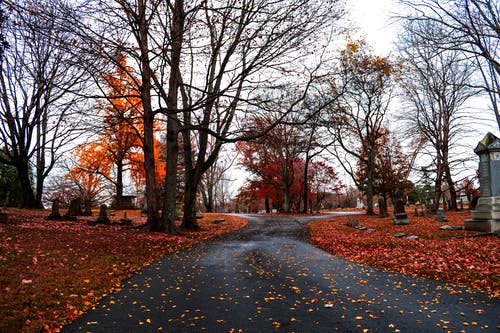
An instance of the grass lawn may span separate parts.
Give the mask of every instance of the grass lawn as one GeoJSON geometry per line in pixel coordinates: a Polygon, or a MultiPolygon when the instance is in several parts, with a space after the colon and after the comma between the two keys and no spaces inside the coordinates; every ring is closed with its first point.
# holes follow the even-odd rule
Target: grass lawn
{"type": "Polygon", "coordinates": [[[455,231],[449,231],[439,230],[440,226],[446,225],[463,227],[465,220],[471,217],[469,212],[446,212],[447,222],[437,222],[434,217],[413,216],[412,209],[408,209],[410,225],[394,225],[391,218],[380,218],[376,216],[359,215],[330,218],[316,221],[309,224],[312,243],[326,251],[353,261],[366,264],[401,273],[429,278],[482,290],[488,293],[493,297],[500,297],[500,236],[491,235],[474,237],[478,232],[461,230],[455,231]],[[357,219],[360,225],[377,231],[371,232],[356,229],[346,225],[348,219],[357,219]],[[417,235],[418,239],[408,239],[406,236],[417,235]],[[399,233],[405,233],[404,237],[394,237],[399,233]]]}
{"type": "MultiPolygon", "coordinates": [[[[202,219],[198,220],[202,231],[188,233],[182,236],[172,236],[161,233],[153,233],[122,226],[88,226],[84,218],[75,222],[46,220],[51,211],[42,211],[7,209],[9,216],[9,224],[0,224],[0,332],[57,332],[62,325],[80,315],[104,296],[116,289],[120,288],[123,279],[137,272],[144,266],[165,254],[189,247],[196,243],[223,233],[238,229],[246,225],[247,221],[243,218],[213,214],[204,214],[202,219]],[[213,223],[217,219],[225,219],[220,223],[213,223]]],[[[135,225],[146,222],[138,211],[127,211],[127,217],[132,219],[135,225]]],[[[124,216],[124,212],[120,211],[110,220],[118,220],[124,216]]]]}

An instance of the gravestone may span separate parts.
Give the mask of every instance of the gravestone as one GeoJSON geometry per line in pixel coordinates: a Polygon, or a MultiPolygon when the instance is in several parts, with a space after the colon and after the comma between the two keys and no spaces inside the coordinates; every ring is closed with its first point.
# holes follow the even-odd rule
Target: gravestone
{"type": "Polygon", "coordinates": [[[356,208],[359,209],[363,209],[364,207],[364,206],[363,202],[361,198],[357,198],[356,203],[356,208]]]}
{"type": "Polygon", "coordinates": [[[75,221],[77,220],[77,216],[82,216],[81,203],[81,199],[79,198],[75,198],[70,201],[70,204],[67,212],[64,217],[66,219],[75,221]]]}
{"type": "Polygon", "coordinates": [[[92,216],[92,201],[89,199],[85,199],[84,202],[84,210],[83,215],[86,216],[92,216]]]}
{"type": "Polygon", "coordinates": [[[472,210],[472,219],[465,221],[465,229],[470,230],[486,232],[492,232],[500,234],[500,139],[489,132],[478,144],[474,151],[479,157],[480,183],[480,197],[474,210],[472,210]]]}
{"type": "Polygon", "coordinates": [[[409,220],[407,215],[405,212],[405,205],[403,197],[402,191],[398,189],[395,193],[395,198],[396,202],[395,205],[395,209],[393,217],[393,221],[395,225],[405,225],[409,224],[409,220]]]}
{"type": "Polygon", "coordinates": [[[379,198],[378,200],[379,212],[379,216],[380,218],[384,218],[388,216],[387,207],[385,200],[383,198],[379,198]]]}
{"type": "Polygon", "coordinates": [[[135,200],[136,196],[132,195],[123,195],[119,197],[115,197],[113,208],[117,210],[134,210],[136,209],[135,200]]]}
{"type": "Polygon", "coordinates": [[[436,212],[436,221],[441,222],[446,222],[448,221],[446,217],[445,218],[445,213],[443,209],[437,209],[436,212]]]}
{"type": "Polygon", "coordinates": [[[453,226],[445,225],[438,228],[441,230],[462,230],[462,227],[458,226],[453,226]]]}
{"type": "Polygon", "coordinates": [[[99,211],[99,215],[97,221],[97,223],[105,224],[109,224],[110,222],[110,221],[108,217],[108,208],[106,204],[102,204],[100,207],[99,211]]]}
{"type": "Polygon", "coordinates": [[[121,219],[120,219],[118,224],[129,226],[132,225],[133,220],[127,217],[127,212],[124,212],[124,217],[121,219]]]}
{"type": "Polygon", "coordinates": [[[347,220],[346,225],[352,227],[357,227],[359,223],[358,224],[358,219],[356,218],[349,217],[347,220]]]}
{"type": "Polygon", "coordinates": [[[48,217],[48,219],[53,220],[61,220],[62,218],[62,217],[59,211],[59,201],[57,198],[52,201],[51,213],[48,217]]]}

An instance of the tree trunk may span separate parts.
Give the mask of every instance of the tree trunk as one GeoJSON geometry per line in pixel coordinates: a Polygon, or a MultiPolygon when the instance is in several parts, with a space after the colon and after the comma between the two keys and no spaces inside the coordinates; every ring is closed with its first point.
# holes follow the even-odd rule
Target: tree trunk
{"type": "Polygon", "coordinates": [[[310,159],[309,154],[306,154],[304,171],[303,178],[303,202],[304,206],[302,211],[305,215],[307,213],[309,200],[308,199],[308,168],[310,161],[310,159]]]}
{"type": "Polygon", "coordinates": [[[367,204],[367,210],[366,214],[369,215],[375,215],[374,211],[373,202],[374,191],[373,190],[373,181],[374,183],[373,174],[375,164],[374,161],[374,154],[373,150],[368,152],[367,174],[367,186],[366,190],[367,204]]]}
{"type": "Polygon", "coordinates": [[[207,189],[207,194],[208,198],[207,207],[207,212],[213,212],[214,208],[214,186],[212,182],[212,181],[208,184],[207,189]]]}
{"type": "Polygon", "coordinates": [[[454,185],[453,184],[449,186],[450,192],[450,210],[458,211],[459,210],[457,204],[457,196],[454,185]]]}
{"type": "MultiPolygon", "coordinates": [[[[378,201],[379,209],[379,217],[383,218],[388,216],[387,205],[387,196],[385,192],[383,192],[380,196],[378,201]]],[[[394,202],[395,202],[394,198],[393,201],[394,202]]]]}
{"type": "MultiPolygon", "coordinates": [[[[161,230],[161,226],[159,222],[158,209],[155,168],[154,151],[153,115],[150,102],[149,100],[146,104],[143,98],[144,116],[144,141],[143,145],[145,173],[145,197],[146,205],[147,223],[150,227],[150,231],[157,231],[161,230]]],[[[149,95],[148,91],[147,95],[149,95]]]]}
{"type": "Polygon", "coordinates": [[[436,177],[435,190],[434,201],[432,206],[432,210],[433,214],[438,208],[439,210],[439,203],[442,196],[442,191],[441,186],[442,188],[442,182],[440,177],[438,177],[437,179],[436,177]]]}
{"type": "Polygon", "coordinates": [[[44,169],[40,169],[37,165],[37,171],[36,188],[36,192],[35,196],[36,206],[37,206],[41,209],[45,208],[44,207],[42,202],[44,186],[44,178],[45,180],[44,173],[44,169]]]}
{"type": "Polygon", "coordinates": [[[266,196],[265,199],[265,207],[266,213],[270,214],[269,213],[271,212],[270,205],[270,200],[268,196],[266,196]]]}
{"type": "Polygon", "coordinates": [[[37,139],[36,137],[38,147],[36,150],[36,192],[35,199],[41,208],[43,208],[42,199],[44,186],[46,161],[45,153],[47,129],[47,112],[43,112],[37,125],[37,139]]]}
{"type": "MultiPolygon", "coordinates": [[[[180,71],[180,59],[181,55],[184,24],[184,5],[182,0],[175,0],[172,11],[172,17],[171,30],[172,46],[170,54],[170,66],[171,70],[168,85],[167,108],[167,156],[165,186],[164,198],[162,214],[162,229],[168,229],[168,232],[172,234],[177,233],[175,224],[176,212],[177,166],[179,147],[178,139],[179,135],[178,120],[178,91],[181,80],[180,71]]],[[[186,216],[186,212],[184,212],[184,219],[186,216]]]]}
{"type": "Polygon", "coordinates": [[[288,181],[284,181],[284,196],[283,209],[285,213],[290,213],[290,193],[289,188],[288,181]]]}
{"type": "Polygon", "coordinates": [[[155,167],[154,144],[154,113],[152,109],[151,98],[151,91],[152,87],[151,83],[153,74],[150,67],[148,31],[148,25],[146,12],[147,10],[145,2],[142,0],[138,2],[138,15],[139,19],[138,26],[139,31],[138,42],[140,47],[141,73],[141,85],[140,90],[143,109],[144,135],[143,144],[145,175],[145,195],[147,219],[147,223],[150,227],[150,231],[157,231],[161,229],[160,222],[158,216],[158,206],[155,167]]]}
{"type": "Polygon", "coordinates": [[[116,204],[119,208],[122,201],[123,193],[123,161],[119,159],[116,163],[117,170],[115,171],[117,172],[116,177],[116,204]]]}
{"type": "Polygon", "coordinates": [[[434,213],[438,208],[439,210],[439,202],[442,196],[442,185],[444,170],[443,159],[442,159],[440,146],[439,145],[435,148],[438,153],[436,165],[436,178],[434,188],[435,189],[434,200],[432,207],[432,213],[434,213]]]}
{"type": "Polygon", "coordinates": [[[42,209],[41,203],[37,202],[33,189],[32,184],[29,173],[29,161],[23,162],[22,160],[20,163],[16,164],[16,168],[23,195],[22,204],[22,208],[29,208],[42,209]]]}
{"type": "Polygon", "coordinates": [[[284,194],[283,207],[283,211],[286,213],[290,213],[291,206],[290,199],[290,171],[288,167],[284,161],[283,164],[281,168],[281,173],[283,188],[284,194]]]}
{"type": "Polygon", "coordinates": [[[196,219],[196,195],[197,185],[199,182],[195,178],[194,170],[188,171],[186,170],[184,191],[185,189],[184,198],[184,214],[182,224],[182,228],[188,230],[200,230],[199,226],[196,219]]]}
{"type": "Polygon", "coordinates": [[[214,208],[213,191],[211,190],[209,190],[208,197],[208,203],[207,212],[214,212],[214,208]]]}
{"type": "Polygon", "coordinates": [[[45,159],[43,149],[39,149],[38,148],[37,153],[36,178],[36,187],[35,202],[36,200],[38,206],[43,209],[42,199],[43,193],[44,183],[44,179],[45,159]]]}
{"type": "Polygon", "coordinates": [[[210,213],[213,212],[213,192],[211,188],[210,184],[207,184],[201,192],[202,192],[203,203],[205,207],[206,212],[210,213]]]}
{"type": "MultiPolygon", "coordinates": [[[[176,212],[177,173],[177,165],[179,149],[178,140],[177,142],[178,137],[177,120],[170,116],[167,121],[167,146],[166,169],[166,174],[164,186],[164,195],[160,231],[166,231],[171,234],[177,233],[175,224],[176,212]]],[[[184,217],[186,216],[186,212],[184,212],[184,217]]]]}
{"type": "Polygon", "coordinates": [[[446,167],[445,176],[446,180],[450,194],[449,210],[453,210],[456,211],[458,210],[457,203],[457,197],[454,183],[452,178],[451,173],[449,166],[446,167]]]}

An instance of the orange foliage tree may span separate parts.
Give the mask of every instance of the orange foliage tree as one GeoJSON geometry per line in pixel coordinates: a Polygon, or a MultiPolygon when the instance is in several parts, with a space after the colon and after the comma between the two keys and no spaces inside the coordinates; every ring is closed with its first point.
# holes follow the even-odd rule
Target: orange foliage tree
{"type": "MultiPolygon", "coordinates": [[[[83,179],[95,180],[95,177],[88,177],[87,174],[98,174],[114,185],[116,190],[116,201],[119,202],[123,195],[123,180],[125,171],[129,171],[132,180],[137,189],[141,188],[145,178],[143,146],[143,129],[142,104],[140,93],[137,89],[139,79],[132,75],[132,69],[127,66],[125,57],[120,55],[119,64],[114,72],[101,76],[107,89],[106,94],[106,101],[98,104],[97,111],[102,117],[102,126],[95,141],[83,145],[74,150],[74,155],[77,165],[70,170],[70,178],[79,177],[83,179]]],[[[165,168],[164,164],[156,163],[157,184],[164,178],[165,168]]],[[[155,140],[155,160],[160,161],[161,147],[160,142],[155,140]]]]}

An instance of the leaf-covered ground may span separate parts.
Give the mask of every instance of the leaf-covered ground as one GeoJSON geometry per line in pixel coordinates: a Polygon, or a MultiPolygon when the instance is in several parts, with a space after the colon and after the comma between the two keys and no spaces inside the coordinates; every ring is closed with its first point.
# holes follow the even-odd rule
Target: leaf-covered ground
{"type": "Polygon", "coordinates": [[[465,212],[446,212],[447,222],[437,222],[434,217],[426,217],[409,215],[410,225],[394,225],[391,218],[380,218],[376,216],[358,215],[331,218],[310,222],[311,240],[313,244],[335,255],[357,262],[401,273],[429,278],[484,290],[494,297],[500,297],[500,237],[494,235],[474,237],[478,232],[461,230],[457,231],[445,231],[438,228],[444,225],[457,226],[463,227],[465,220],[470,218],[470,214],[465,212]],[[359,230],[346,225],[348,219],[357,219],[360,225],[376,231],[359,230]],[[394,236],[399,233],[405,233],[404,237],[398,238],[394,236]],[[418,236],[418,239],[407,239],[411,235],[418,236]]]}
{"type": "MultiPolygon", "coordinates": [[[[77,222],[59,221],[47,221],[48,211],[34,211],[9,209],[9,224],[0,224],[0,332],[26,332],[57,331],[60,326],[81,314],[105,295],[120,287],[123,279],[137,272],[145,265],[167,253],[176,251],[217,235],[239,229],[248,223],[245,219],[233,216],[206,214],[199,221],[201,231],[188,233],[182,236],[172,236],[161,233],[153,233],[122,226],[88,226],[83,218],[77,222]],[[213,223],[219,219],[224,219],[224,222],[213,223]]],[[[127,217],[133,219],[135,225],[145,223],[145,218],[135,211],[127,211],[127,217]]],[[[118,220],[124,216],[124,212],[117,212],[111,220],[118,220]]]]}

